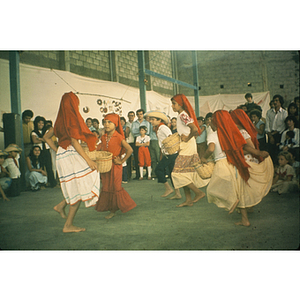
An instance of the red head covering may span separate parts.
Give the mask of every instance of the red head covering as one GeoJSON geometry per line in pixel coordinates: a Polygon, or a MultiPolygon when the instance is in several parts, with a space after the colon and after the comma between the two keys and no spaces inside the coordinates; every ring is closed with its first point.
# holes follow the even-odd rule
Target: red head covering
{"type": "MultiPolygon", "coordinates": [[[[108,120],[112,122],[116,127],[116,129],[115,130],[121,135],[124,140],[125,138],[125,137],[121,123],[121,121],[119,115],[114,113],[110,113],[110,114],[105,115],[104,120],[108,120]]],[[[123,147],[122,147],[120,155],[124,154],[126,151],[127,150],[123,147]]]]}
{"type": "Polygon", "coordinates": [[[116,131],[120,134],[121,134],[124,139],[125,139],[125,137],[121,123],[119,115],[114,113],[110,113],[110,114],[105,115],[104,120],[108,120],[112,122],[116,127],[116,131]]]}
{"type": "Polygon", "coordinates": [[[244,128],[248,133],[251,137],[251,139],[255,147],[255,148],[259,150],[259,143],[257,139],[257,132],[254,125],[251,121],[246,113],[241,109],[234,109],[230,114],[232,118],[236,125],[238,125],[244,128]]]}
{"type": "Polygon", "coordinates": [[[246,143],[246,142],[236,125],[233,121],[228,111],[222,110],[218,110],[213,114],[212,118],[212,122],[217,128],[217,132],[220,143],[222,149],[226,154],[228,162],[234,165],[238,170],[242,178],[247,182],[250,176],[248,169],[249,165],[245,161],[243,151],[243,147],[246,143]]]}
{"type": "Polygon", "coordinates": [[[73,92],[69,92],[64,94],[61,101],[59,110],[56,121],[54,127],[54,135],[58,138],[58,142],[61,147],[65,149],[71,144],[71,138],[72,138],[86,142],[90,151],[96,150],[95,149],[97,139],[95,135],[90,131],[79,112],[79,100],[77,96],[73,92]]]}
{"type": "Polygon", "coordinates": [[[198,134],[200,135],[202,131],[201,130],[198,124],[196,115],[195,114],[194,110],[191,105],[190,103],[184,94],[177,94],[171,98],[171,100],[175,100],[192,119],[194,120],[194,124],[195,124],[198,130],[198,134]]]}

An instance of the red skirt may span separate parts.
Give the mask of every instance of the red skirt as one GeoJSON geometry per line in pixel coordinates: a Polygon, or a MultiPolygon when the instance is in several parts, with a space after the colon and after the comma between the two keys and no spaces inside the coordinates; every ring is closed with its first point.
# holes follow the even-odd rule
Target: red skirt
{"type": "Polygon", "coordinates": [[[114,211],[120,210],[124,213],[136,207],[136,204],[127,192],[122,186],[122,165],[116,165],[112,163],[112,170],[106,173],[101,173],[101,190],[98,202],[96,204],[95,209],[100,212],[107,211],[116,212],[114,211]]]}

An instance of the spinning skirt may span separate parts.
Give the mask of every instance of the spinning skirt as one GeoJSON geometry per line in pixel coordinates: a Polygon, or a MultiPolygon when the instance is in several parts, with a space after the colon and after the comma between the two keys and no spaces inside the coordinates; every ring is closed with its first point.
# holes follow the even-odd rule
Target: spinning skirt
{"type": "Polygon", "coordinates": [[[61,186],[62,192],[64,196],[67,203],[73,205],[79,201],[83,201],[86,207],[94,206],[98,200],[100,188],[100,178],[98,170],[92,170],[82,156],[70,145],[66,150],[60,147],[58,149],[56,156],[56,166],[61,186]]]}
{"type": "Polygon", "coordinates": [[[193,164],[194,164],[200,161],[197,151],[196,141],[194,137],[187,142],[180,142],[180,146],[179,155],[177,156],[173,170],[171,174],[174,186],[174,188],[180,188],[186,186],[191,183],[192,183],[198,188],[205,186],[209,183],[210,179],[202,179],[194,169],[193,164]]]}

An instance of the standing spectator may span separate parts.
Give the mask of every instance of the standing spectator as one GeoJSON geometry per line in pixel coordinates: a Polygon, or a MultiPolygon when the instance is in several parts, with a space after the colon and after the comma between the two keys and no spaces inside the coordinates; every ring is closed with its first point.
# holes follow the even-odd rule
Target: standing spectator
{"type": "Polygon", "coordinates": [[[266,116],[266,126],[265,130],[268,136],[268,152],[269,152],[273,162],[275,165],[277,162],[277,157],[279,150],[278,145],[279,147],[282,132],[285,130],[285,124],[284,120],[285,120],[288,114],[286,110],[282,107],[284,100],[281,95],[276,95],[273,97],[274,107],[268,110],[266,116]]]}
{"type": "Polygon", "coordinates": [[[158,163],[160,159],[160,149],[157,136],[153,129],[153,127],[151,123],[149,121],[149,117],[144,118],[150,123],[150,134],[149,132],[150,140],[150,144],[149,148],[151,160],[152,173],[152,177],[155,178],[157,177],[155,173],[156,168],[158,163]]]}
{"type": "Polygon", "coordinates": [[[29,153],[32,147],[31,137],[31,133],[34,129],[34,125],[32,121],[31,120],[34,114],[33,113],[31,110],[24,110],[22,114],[22,121],[23,133],[24,151],[25,156],[27,156],[29,153]]]}
{"type": "Polygon", "coordinates": [[[89,118],[86,119],[86,124],[88,127],[90,131],[96,130],[93,125],[93,119],[89,117],[89,118]]]}
{"type": "Polygon", "coordinates": [[[92,124],[96,131],[99,133],[100,128],[99,125],[99,120],[97,118],[93,118],[92,120],[92,124]]]}
{"type": "Polygon", "coordinates": [[[245,95],[245,99],[248,101],[245,103],[245,105],[247,109],[246,113],[249,115],[253,109],[260,110],[258,111],[262,112],[262,110],[260,106],[253,101],[253,97],[251,93],[246,93],[245,95]]]}
{"type": "Polygon", "coordinates": [[[172,134],[173,134],[177,132],[177,119],[178,118],[174,117],[171,119],[171,129],[170,127],[172,134]]]}
{"type": "Polygon", "coordinates": [[[294,102],[298,108],[298,113],[300,110],[300,105],[299,96],[298,96],[294,98],[294,102]]]}
{"type": "MultiPolygon", "coordinates": [[[[128,114],[128,121],[126,124],[127,128],[129,128],[129,134],[127,138],[126,137],[126,141],[131,147],[135,152],[135,139],[132,132],[132,125],[134,121],[135,115],[134,111],[129,111],[128,114]]],[[[130,180],[132,176],[132,163],[133,155],[129,155],[131,156],[127,159],[128,179],[129,180],[130,180]]]]}
{"type": "Polygon", "coordinates": [[[206,140],[207,137],[206,124],[204,124],[204,117],[200,117],[202,116],[198,117],[197,116],[197,121],[199,126],[201,130],[201,134],[200,135],[196,137],[197,148],[197,152],[200,159],[204,154],[205,152],[207,147],[206,140]]]}
{"type": "Polygon", "coordinates": [[[52,167],[52,162],[51,155],[49,149],[50,148],[43,137],[44,135],[51,127],[46,128],[45,125],[46,121],[44,117],[40,116],[37,116],[34,121],[34,129],[31,134],[31,136],[32,142],[34,146],[37,145],[42,149],[41,159],[44,160],[45,165],[49,184],[52,188],[56,186],[57,183],[54,177],[54,175],[52,167]]]}
{"type": "MultiPolygon", "coordinates": [[[[134,145],[137,137],[140,136],[140,132],[139,130],[140,126],[146,126],[147,128],[146,136],[147,135],[149,135],[150,129],[150,123],[144,119],[144,113],[145,113],[143,109],[139,109],[136,111],[137,119],[137,120],[132,123],[131,131],[134,137],[134,145]]],[[[138,150],[139,148],[135,146],[133,149],[134,151],[134,156],[136,175],[135,180],[138,180],[140,177],[140,173],[138,159],[138,150]]]]}
{"type": "Polygon", "coordinates": [[[7,197],[5,193],[6,190],[8,190],[12,182],[12,180],[9,176],[9,174],[6,169],[2,166],[5,160],[8,155],[8,153],[4,151],[0,150],[0,192],[4,201],[10,201],[7,197]]]}
{"type": "Polygon", "coordinates": [[[255,109],[250,112],[250,118],[255,126],[255,128],[257,132],[257,139],[259,143],[259,149],[262,150],[267,150],[266,144],[265,129],[265,124],[261,119],[262,113],[258,110],[255,109]]]}

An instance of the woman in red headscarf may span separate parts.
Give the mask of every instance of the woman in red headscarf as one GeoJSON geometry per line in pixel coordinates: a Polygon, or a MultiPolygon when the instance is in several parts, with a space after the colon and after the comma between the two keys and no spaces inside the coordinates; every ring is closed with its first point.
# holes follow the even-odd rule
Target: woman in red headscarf
{"type": "Polygon", "coordinates": [[[245,139],[246,143],[243,148],[244,156],[246,161],[249,165],[249,179],[247,183],[242,182],[244,192],[241,198],[238,207],[246,208],[250,208],[259,203],[263,197],[267,195],[271,187],[274,173],[274,169],[273,164],[268,152],[259,150],[259,143],[257,139],[257,133],[253,124],[247,114],[242,109],[236,109],[230,113],[231,117],[245,139]]]}
{"type": "Polygon", "coordinates": [[[186,198],[184,202],[176,206],[178,207],[191,206],[205,196],[205,193],[198,189],[208,184],[209,180],[202,180],[194,168],[193,165],[199,161],[199,157],[197,153],[197,149],[195,136],[199,135],[201,131],[197,122],[196,116],[194,111],[186,96],[182,94],[178,94],[171,98],[173,112],[178,112],[177,123],[177,131],[181,138],[179,154],[176,159],[173,170],[171,174],[175,190],[176,189],[183,187],[186,198]],[[191,198],[191,189],[195,194],[193,201],[191,198]]]}
{"type": "Polygon", "coordinates": [[[130,145],[126,142],[119,115],[112,113],[105,116],[103,126],[104,124],[105,134],[101,138],[101,144],[98,146],[97,150],[107,151],[113,153],[113,161],[111,170],[106,173],[101,173],[101,178],[102,186],[100,196],[95,208],[98,212],[109,211],[111,212],[104,218],[109,219],[114,217],[116,211],[120,210],[124,213],[134,208],[136,204],[127,192],[122,186],[122,164],[129,158],[133,151],[130,145]],[[123,153],[127,153],[124,157],[120,158],[123,153]]]}
{"type": "Polygon", "coordinates": [[[44,136],[45,140],[56,153],[56,163],[62,191],[65,199],[53,208],[63,217],[67,219],[62,232],[74,232],[85,231],[85,228],[77,227],[73,225],[73,220],[82,200],[86,207],[94,206],[98,200],[100,187],[100,177],[97,171],[97,164],[88,157],[81,146],[79,141],[86,143],[90,151],[95,150],[96,144],[96,137],[88,128],[79,112],[79,99],[74,93],[70,92],[63,95],[55,124],[44,136]],[[58,150],[51,138],[54,134],[57,137],[59,146],[58,150]],[[71,204],[67,218],[64,209],[67,204],[71,204]]]}

